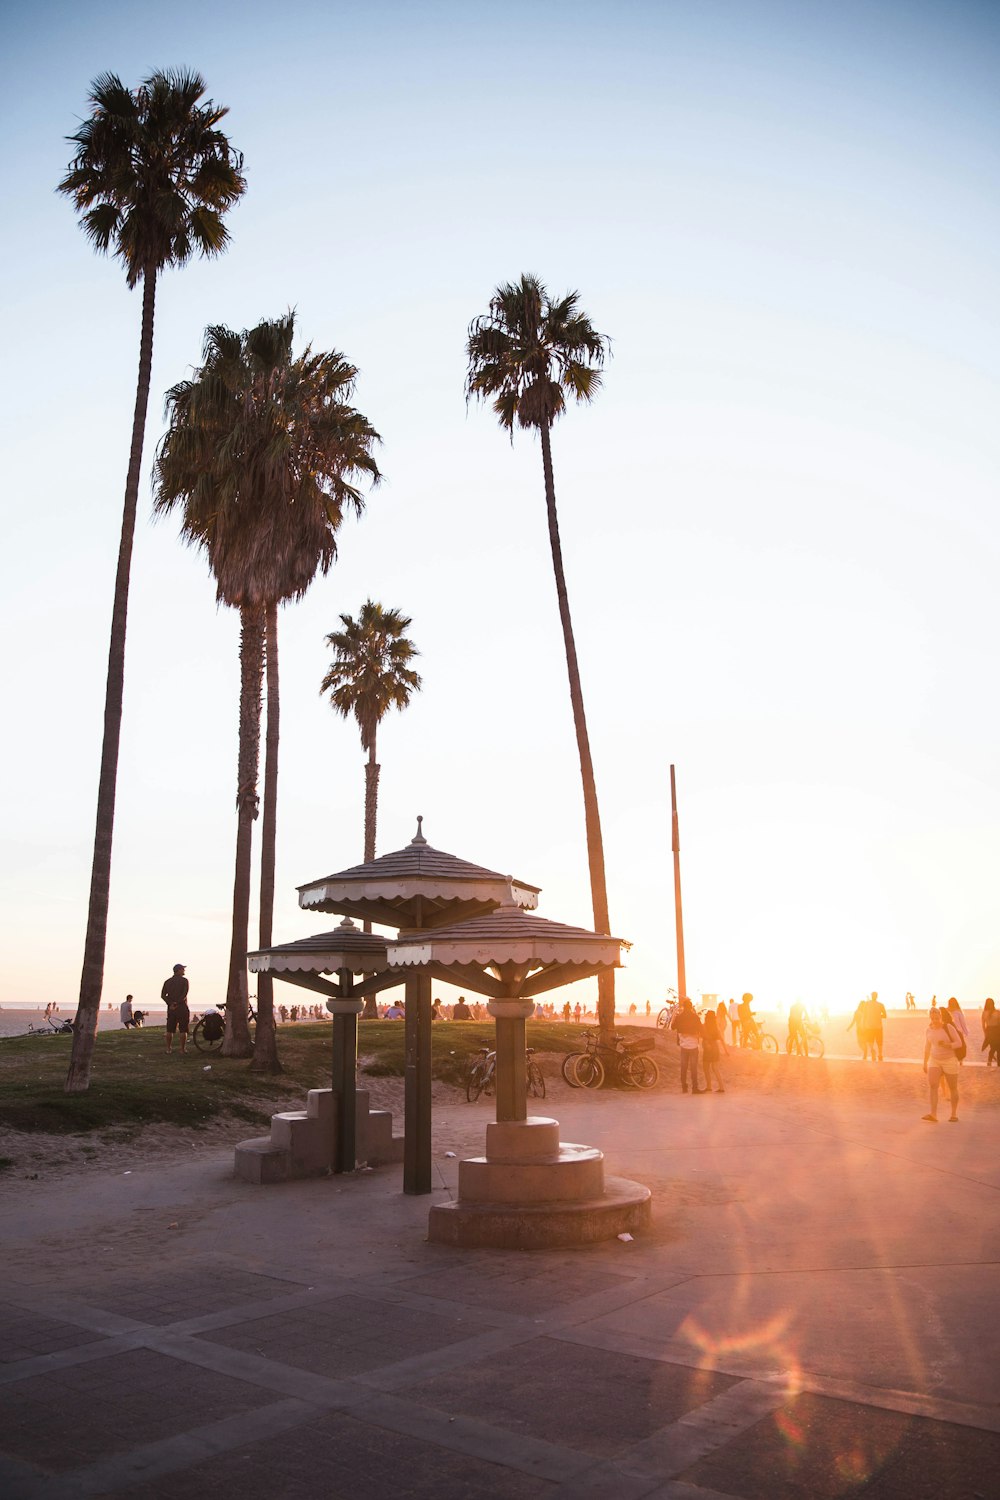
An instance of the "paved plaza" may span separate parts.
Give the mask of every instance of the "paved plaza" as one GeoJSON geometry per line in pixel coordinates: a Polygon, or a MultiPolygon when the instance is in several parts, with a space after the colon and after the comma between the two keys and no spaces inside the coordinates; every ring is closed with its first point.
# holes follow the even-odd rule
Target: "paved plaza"
{"type": "Polygon", "coordinates": [[[611,1170],[646,1182],[655,1194],[652,1229],[630,1242],[555,1252],[460,1251],[426,1243],[427,1207],[455,1192],[457,1157],[480,1146],[490,1106],[448,1105],[435,1116],[435,1194],[404,1198],[399,1167],[257,1189],[233,1180],[231,1148],[114,1173],[95,1165],[81,1178],[6,1181],[0,1319],[0,1493],[9,1500],[118,1495],[134,1500],[199,1500],[222,1492],[247,1500],[433,1500],[640,1500],[793,1500],[862,1495],[869,1500],[970,1500],[997,1495],[1000,1470],[1000,1343],[995,1312],[1000,1285],[1000,1171],[994,1106],[969,1107],[956,1128],[924,1126],[917,1082],[913,1109],[806,1097],[562,1095],[544,1105],[562,1121],[562,1138],[602,1146],[611,1170]]]}

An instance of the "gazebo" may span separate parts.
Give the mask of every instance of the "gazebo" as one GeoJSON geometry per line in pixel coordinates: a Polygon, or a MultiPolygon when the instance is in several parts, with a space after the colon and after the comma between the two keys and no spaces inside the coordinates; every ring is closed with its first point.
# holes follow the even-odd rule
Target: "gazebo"
{"type": "Polygon", "coordinates": [[[459,1162],[459,1200],[430,1209],[429,1239],[458,1245],[533,1248],[590,1243],[646,1224],[650,1215],[650,1190],[626,1179],[605,1179],[603,1155],[598,1149],[560,1141],[557,1120],[528,1116],[525,1077],[525,1025],[538,995],[619,965],[622,940],[527,914],[518,903],[512,886],[505,901],[492,913],[425,933],[408,932],[386,946],[390,969],[415,970],[427,977],[461,985],[489,996],[488,1008],[496,1021],[496,1123],[487,1126],[486,1156],[459,1162]]]}
{"type": "MultiPolygon", "coordinates": [[[[405,981],[404,1193],[431,1193],[431,975],[411,965],[399,972],[385,959],[386,938],[356,931],[345,940],[343,927],[334,932],[250,953],[250,970],[269,969],[275,976],[325,995],[336,1020],[341,1016],[340,1069],[344,1085],[357,1057],[357,1019],[366,996],[405,981]],[[337,984],[325,976],[340,975],[337,984]]],[[[423,932],[481,917],[508,901],[521,908],[535,908],[540,889],[432,847],[422,833],[422,817],[418,817],[416,835],[406,847],[299,886],[299,904],[302,909],[340,915],[411,932],[423,932]]],[[[337,1111],[340,1138],[354,1129],[345,1089],[340,1090],[337,1111]]],[[[456,970],[452,982],[463,983],[463,976],[456,970]]]]}

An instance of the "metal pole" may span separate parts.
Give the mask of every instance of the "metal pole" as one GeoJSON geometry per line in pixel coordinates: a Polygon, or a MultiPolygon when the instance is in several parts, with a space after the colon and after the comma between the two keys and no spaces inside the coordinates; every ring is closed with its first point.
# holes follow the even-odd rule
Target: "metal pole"
{"type": "Polygon", "coordinates": [[[677,997],[679,1002],[687,996],[685,963],[680,869],[680,846],[676,791],[675,768],[671,763],[670,772],[672,818],[672,844],[674,873],[677,964],[677,997]]]}
{"type": "Polygon", "coordinates": [[[418,1195],[432,1192],[431,1123],[432,1104],[431,1097],[431,980],[429,975],[419,973],[407,979],[405,988],[404,1155],[403,1193],[418,1195]]]}

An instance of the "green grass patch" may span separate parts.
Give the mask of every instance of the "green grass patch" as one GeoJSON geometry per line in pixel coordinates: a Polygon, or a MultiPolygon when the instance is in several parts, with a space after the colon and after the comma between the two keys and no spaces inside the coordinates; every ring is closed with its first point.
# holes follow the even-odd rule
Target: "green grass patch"
{"type": "MultiPolygon", "coordinates": [[[[220,1115],[234,1116],[256,1126],[266,1122],[275,1110],[302,1106],[309,1088],[328,1086],[331,1068],[331,1023],[308,1023],[279,1027],[278,1046],[284,1073],[276,1079],[250,1072],[248,1061],[198,1053],[190,1044],[186,1054],[166,1053],[163,1027],[97,1033],[90,1089],[81,1095],[63,1093],[72,1037],[42,1035],[0,1039],[0,1124],[22,1131],[85,1133],[114,1126],[132,1133],[149,1124],[166,1123],[201,1130],[220,1115]]],[[[463,1085],[469,1064],[481,1046],[495,1044],[493,1022],[438,1022],[432,1025],[432,1076],[458,1086],[463,1085]]],[[[362,1072],[372,1076],[403,1077],[405,1061],[403,1021],[362,1021],[358,1030],[362,1072]]],[[[583,1028],[562,1023],[528,1022],[527,1043],[539,1051],[561,1053],[583,1047],[583,1028]]]]}

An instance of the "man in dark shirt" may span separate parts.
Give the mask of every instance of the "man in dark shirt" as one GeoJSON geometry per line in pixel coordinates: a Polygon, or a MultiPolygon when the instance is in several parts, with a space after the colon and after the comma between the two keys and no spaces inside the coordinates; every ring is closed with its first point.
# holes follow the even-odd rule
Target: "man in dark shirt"
{"type": "Polygon", "coordinates": [[[470,1009],[466,1002],[464,995],[460,995],[458,1000],[453,1008],[452,1017],[455,1020],[464,1020],[472,1018],[472,1014],[470,1009]]]}
{"type": "Polygon", "coordinates": [[[172,1050],[173,1034],[178,1031],[180,1038],[180,1053],[185,1053],[190,1019],[190,1014],[187,999],[189,988],[189,983],[185,976],[185,965],[175,964],[172,974],[164,983],[161,990],[161,998],[167,1004],[166,1031],[166,1045],[168,1053],[172,1050]]]}

